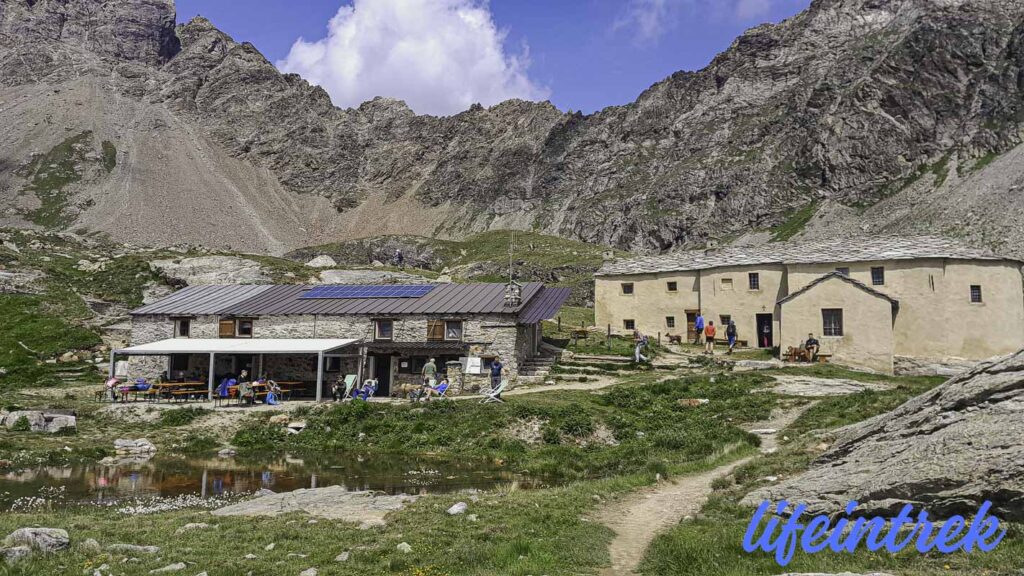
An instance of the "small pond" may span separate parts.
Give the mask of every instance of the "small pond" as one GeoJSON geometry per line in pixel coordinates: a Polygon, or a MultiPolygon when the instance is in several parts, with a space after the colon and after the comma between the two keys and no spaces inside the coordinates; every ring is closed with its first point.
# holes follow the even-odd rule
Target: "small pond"
{"type": "Polygon", "coordinates": [[[85,464],[62,467],[44,466],[0,474],[0,511],[19,507],[18,503],[38,497],[53,502],[111,504],[129,500],[192,495],[207,498],[249,493],[266,488],[279,493],[305,488],[339,485],[354,491],[372,490],[395,494],[445,493],[468,489],[490,489],[500,484],[517,483],[526,488],[545,485],[541,480],[514,473],[488,462],[439,460],[428,456],[347,454],[327,457],[303,457],[275,455],[263,458],[204,458],[200,459],[154,458],[149,461],[114,465],[85,464]]]}

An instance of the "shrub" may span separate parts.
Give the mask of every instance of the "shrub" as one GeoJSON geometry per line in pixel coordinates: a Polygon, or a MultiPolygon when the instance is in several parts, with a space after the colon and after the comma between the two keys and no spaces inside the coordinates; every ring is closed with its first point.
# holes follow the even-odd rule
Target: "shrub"
{"type": "Polygon", "coordinates": [[[160,416],[160,421],[162,425],[169,426],[181,426],[189,424],[200,417],[208,413],[208,410],[198,407],[190,407],[188,408],[176,409],[163,411],[160,416]]]}
{"type": "Polygon", "coordinates": [[[26,416],[21,416],[14,424],[11,429],[12,431],[17,432],[27,432],[31,431],[31,426],[29,421],[26,416]]]}

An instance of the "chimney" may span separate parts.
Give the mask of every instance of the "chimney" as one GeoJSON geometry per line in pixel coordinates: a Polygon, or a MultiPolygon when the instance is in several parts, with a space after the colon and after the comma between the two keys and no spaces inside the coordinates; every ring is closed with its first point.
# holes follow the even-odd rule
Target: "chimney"
{"type": "Polygon", "coordinates": [[[719,243],[717,239],[709,239],[706,241],[705,254],[708,255],[712,254],[718,251],[719,247],[719,243]]]}

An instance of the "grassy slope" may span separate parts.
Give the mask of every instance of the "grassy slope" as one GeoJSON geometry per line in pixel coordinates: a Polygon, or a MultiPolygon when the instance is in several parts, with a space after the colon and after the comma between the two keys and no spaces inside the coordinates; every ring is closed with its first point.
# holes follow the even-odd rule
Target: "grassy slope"
{"type": "MultiPolygon", "coordinates": [[[[719,482],[700,519],[682,523],[671,531],[658,537],[648,550],[642,566],[642,573],[653,575],[674,574],[683,575],[746,576],[777,574],[781,572],[855,572],[880,571],[903,575],[960,574],[1015,574],[1024,564],[1024,533],[1021,526],[1012,526],[1011,535],[994,552],[986,554],[921,555],[914,551],[893,555],[860,550],[854,554],[821,553],[812,555],[798,553],[791,565],[782,570],[767,553],[747,554],[740,545],[753,510],[736,505],[745,494],[768,483],[766,476],[791,477],[806,469],[818,452],[816,431],[828,430],[884,413],[942,382],[942,378],[900,378],[897,389],[884,392],[867,391],[849,396],[822,399],[781,434],[786,438],[778,452],[758,459],[738,469],[728,481],[719,482]]],[[[851,377],[864,380],[883,378],[875,375],[852,372],[833,367],[822,367],[819,375],[827,377],[851,377]]]]}

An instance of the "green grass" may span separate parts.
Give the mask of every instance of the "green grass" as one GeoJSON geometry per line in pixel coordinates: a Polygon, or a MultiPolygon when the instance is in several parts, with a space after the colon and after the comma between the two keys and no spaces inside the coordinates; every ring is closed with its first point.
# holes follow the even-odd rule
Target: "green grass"
{"type": "Polygon", "coordinates": [[[117,164],[117,151],[115,146],[112,142],[104,140],[101,145],[103,158],[102,163],[104,168],[108,173],[113,171],[117,164]]]}
{"type": "Polygon", "coordinates": [[[82,176],[78,166],[86,161],[86,155],[92,143],[92,131],[84,131],[67,139],[44,154],[37,155],[21,174],[30,180],[22,191],[32,193],[41,201],[41,206],[26,215],[29,220],[36,224],[49,228],[60,228],[69,225],[74,219],[66,213],[71,194],[65,189],[70,185],[81,180],[82,176]]]}
{"type": "Polygon", "coordinates": [[[37,387],[56,386],[60,384],[55,372],[70,365],[47,364],[44,360],[59,355],[65,351],[90,348],[101,343],[100,338],[95,332],[69,324],[43,297],[23,295],[0,295],[0,347],[0,365],[7,373],[0,378],[6,390],[30,385],[37,387]]]}
{"type": "Polygon", "coordinates": [[[190,424],[197,419],[206,415],[210,412],[204,408],[196,407],[188,407],[179,409],[165,410],[160,413],[160,423],[166,426],[182,426],[190,424]]]}
{"type": "Polygon", "coordinates": [[[806,205],[788,214],[785,221],[781,224],[771,229],[772,237],[773,242],[785,241],[790,239],[801,232],[806,226],[817,211],[818,202],[811,202],[806,205]]]}
{"type": "Polygon", "coordinates": [[[487,458],[502,462],[508,469],[546,477],[569,478],[590,478],[646,472],[670,472],[674,466],[698,460],[736,444],[756,445],[757,439],[736,427],[734,423],[766,417],[774,403],[774,396],[749,392],[768,381],[763,376],[747,374],[721,377],[715,382],[696,377],[650,384],[650,377],[638,376],[599,395],[581,391],[558,391],[512,397],[503,405],[483,405],[473,402],[436,402],[423,405],[386,405],[355,402],[313,411],[306,416],[307,427],[302,434],[289,436],[259,417],[242,428],[233,439],[234,445],[247,450],[330,451],[358,450],[369,452],[427,452],[446,456],[487,458]],[[510,433],[517,425],[534,421],[541,422],[543,438],[531,443],[510,433]],[[679,405],[678,400],[686,398],[712,398],[712,403],[695,408],[679,405]],[[615,440],[614,445],[591,438],[585,443],[580,442],[598,430],[606,430],[615,440]],[[364,441],[355,442],[363,434],[364,441]]]}

